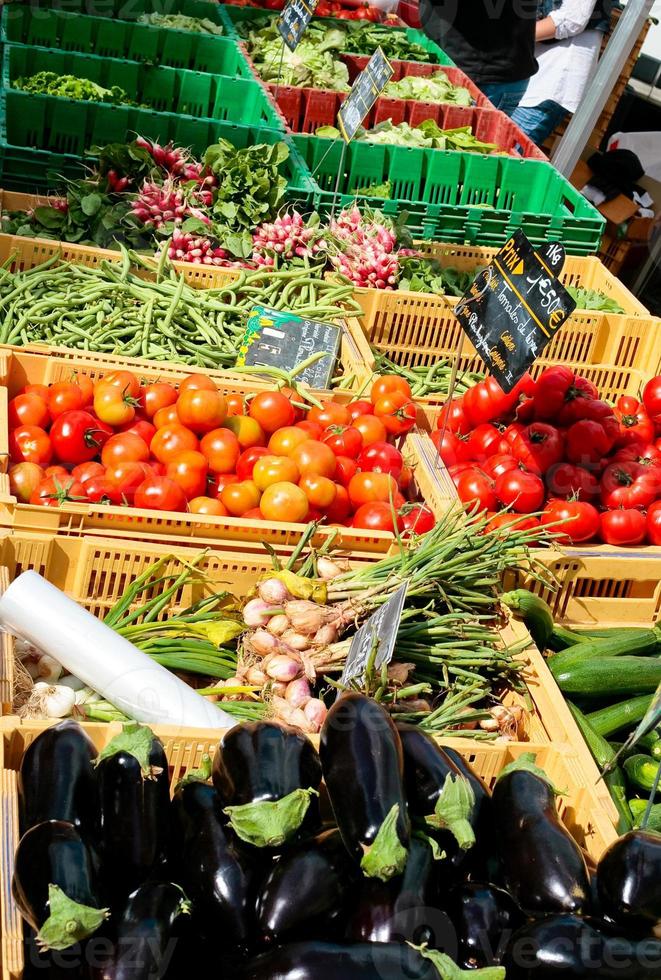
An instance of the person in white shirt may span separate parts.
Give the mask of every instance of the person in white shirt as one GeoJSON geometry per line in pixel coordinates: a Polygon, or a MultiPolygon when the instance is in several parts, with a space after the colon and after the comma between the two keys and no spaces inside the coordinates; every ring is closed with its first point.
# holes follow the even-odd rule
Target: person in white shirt
{"type": "Polygon", "coordinates": [[[603,34],[608,30],[612,5],[611,0],[540,0],[539,17],[536,27],[536,46],[535,55],[539,65],[537,73],[531,78],[527,89],[512,117],[521,130],[537,144],[541,145],[567,113],[572,113],[577,109],[598,60],[603,34]]]}

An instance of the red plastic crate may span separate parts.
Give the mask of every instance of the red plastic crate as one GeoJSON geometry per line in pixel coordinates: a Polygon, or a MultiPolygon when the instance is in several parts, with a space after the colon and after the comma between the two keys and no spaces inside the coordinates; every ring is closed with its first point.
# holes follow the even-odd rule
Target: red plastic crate
{"type": "MultiPolygon", "coordinates": [[[[504,152],[530,159],[546,160],[545,155],[506,115],[497,110],[477,107],[466,107],[380,97],[364,121],[366,129],[390,118],[395,125],[405,121],[412,126],[431,118],[443,129],[450,129],[471,126],[475,137],[483,141],[496,144],[504,152]]],[[[345,93],[307,88],[271,85],[267,88],[276,103],[290,130],[297,133],[314,134],[320,126],[336,126],[338,110],[345,97],[345,93]]]]}
{"type": "MultiPolygon", "coordinates": [[[[391,81],[398,81],[405,76],[429,76],[439,71],[443,71],[454,85],[459,85],[467,88],[478,107],[494,109],[493,105],[468,76],[460,68],[426,63],[399,61],[392,60],[391,64],[394,71],[391,81]]],[[[369,57],[365,55],[343,54],[341,57],[349,69],[350,82],[353,83],[355,78],[367,65],[369,57]]]]}

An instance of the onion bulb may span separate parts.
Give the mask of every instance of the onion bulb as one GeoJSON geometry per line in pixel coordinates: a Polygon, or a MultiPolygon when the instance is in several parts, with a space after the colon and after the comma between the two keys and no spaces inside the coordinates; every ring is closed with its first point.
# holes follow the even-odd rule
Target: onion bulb
{"type": "Polygon", "coordinates": [[[20,711],[21,716],[27,718],[61,718],[69,716],[74,708],[75,700],[75,693],[70,687],[59,685],[53,685],[43,682],[39,682],[34,685],[29,698],[20,711]]]}

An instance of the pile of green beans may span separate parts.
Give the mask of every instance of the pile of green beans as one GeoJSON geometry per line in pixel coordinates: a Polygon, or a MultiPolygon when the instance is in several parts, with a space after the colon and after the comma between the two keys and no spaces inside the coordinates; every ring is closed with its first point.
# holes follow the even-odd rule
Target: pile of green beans
{"type": "MultiPolygon", "coordinates": [[[[427,366],[405,367],[396,363],[381,352],[373,348],[376,370],[383,373],[393,373],[404,377],[410,384],[413,397],[424,397],[435,394],[445,395],[449,393],[452,370],[452,361],[448,358],[442,358],[427,366]]],[[[460,396],[485,377],[479,372],[458,371],[454,388],[454,396],[460,396]]]]}
{"type": "Polygon", "coordinates": [[[233,367],[251,308],[257,304],[311,318],[331,320],[355,314],[359,309],[352,299],[352,287],[348,282],[326,281],[316,267],[277,271],[241,269],[236,279],[217,289],[196,289],[161,261],[158,266],[123,248],[120,263],[105,261],[92,268],[53,258],[29,270],[12,272],[13,255],[0,269],[0,343],[16,345],[43,343],[83,350],[181,363],[211,369],[233,367]],[[148,279],[138,272],[151,273],[148,279]]]}

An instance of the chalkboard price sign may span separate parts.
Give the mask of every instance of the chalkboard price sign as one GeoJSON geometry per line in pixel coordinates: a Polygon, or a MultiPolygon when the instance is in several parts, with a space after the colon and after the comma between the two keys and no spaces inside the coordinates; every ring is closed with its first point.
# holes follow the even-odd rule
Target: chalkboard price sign
{"type": "Polygon", "coordinates": [[[391,78],[394,70],[379,46],[373,54],[365,68],[355,79],[349,94],[340,107],[337,119],[340,132],[347,143],[351,141],[360,127],[365,117],[391,78]]]}
{"type": "Polygon", "coordinates": [[[374,667],[378,670],[385,664],[390,663],[394,652],[397,635],[409,583],[405,582],[358,630],[352,639],[340,683],[346,686],[352,681],[360,681],[364,676],[366,667],[370,659],[375,641],[378,643],[374,667]]]}
{"type": "Polygon", "coordinates": [[[557,278],[564,264],[565,252],[561,243],[547,243],[537,253],[522,231],[518,230],[510,238],[488,266],[482,270],[455,308],[455,314],[483,361],[505,392],[509,392],[531,366],[574,310],[576,304],[557,278]]]}
{"type": "Polygon", "coordinates": [[[293,52],[299,43],[313,16],[319,0],[289,0],[277,20],[277,28],[286,45],[293,52]]]}
{"type": "Polygon", "coordinates": [[[245,334],[242,339],[236,362],[237,366],[250,366],[275,367],[289,372],[314,354],[323,352],[327,355],[304,369],[297,379],[314,388],[328,388],[333,375],[341,341],[342,329],[336,324],[308,319],[294,314],[255,305],[250,312],[245,334]]]}

